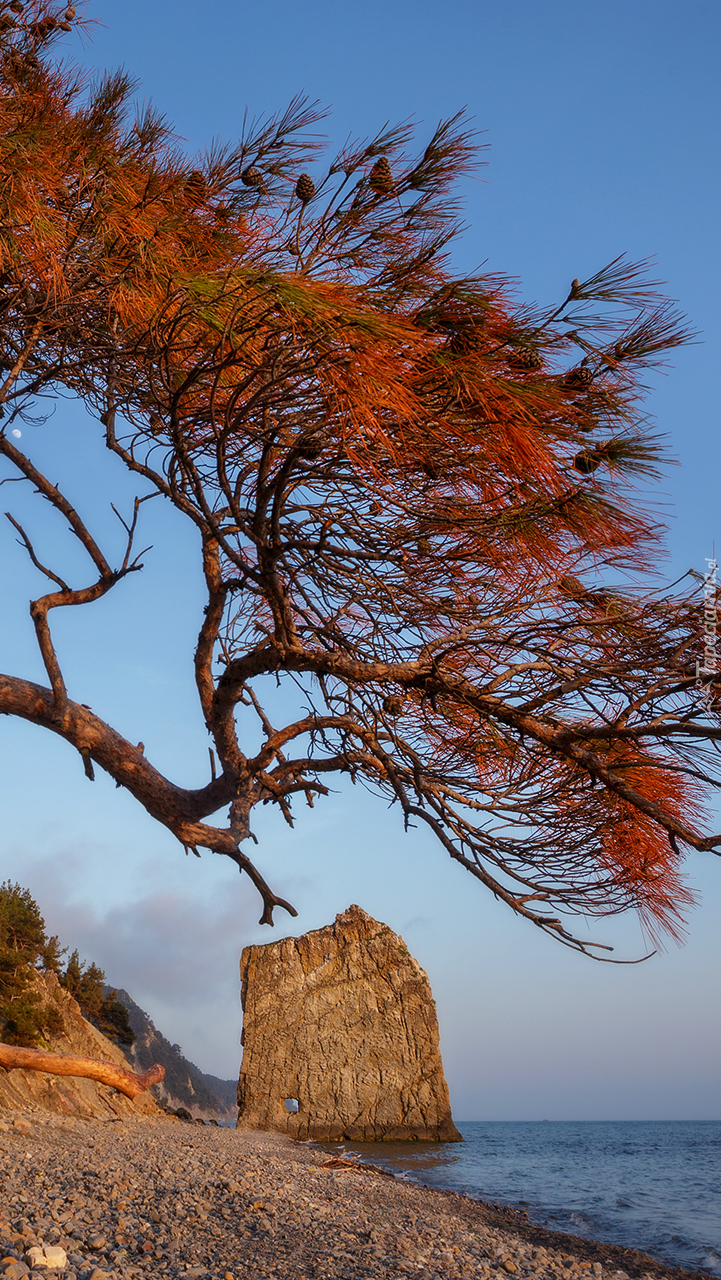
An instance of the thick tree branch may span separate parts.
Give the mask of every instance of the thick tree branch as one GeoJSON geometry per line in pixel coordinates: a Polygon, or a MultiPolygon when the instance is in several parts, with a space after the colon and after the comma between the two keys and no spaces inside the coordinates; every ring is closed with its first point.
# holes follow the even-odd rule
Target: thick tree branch
{"type": "Polygon", "coordinates": [[[14,715],[52,731],[93,761],[138,799],[150,814],[171,829],[174,822],[197,821],[230,803],[233,796],[233,784],[222,775],[205,787],[192,791],[177,787],[155,770],[142,751],[119,734],[87,708],[69,700],[61,720],[56,717],[54,698],[50,690],[20,678],[0,674],[0,714],[14,715]]]}

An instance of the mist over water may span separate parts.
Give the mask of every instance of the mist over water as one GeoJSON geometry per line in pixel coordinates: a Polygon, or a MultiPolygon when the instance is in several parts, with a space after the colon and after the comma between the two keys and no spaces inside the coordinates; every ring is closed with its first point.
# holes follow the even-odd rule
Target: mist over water
{"type": "Polygon", "coordinates": [[[662,1261],[721,1276],[721,1122],[469,1122],[457,1124],[465,1140],[463,1144],[384,1143],[345,1144],[345,1149],[398,1174],[425,1184],[524,1209],[532,1222],[554,1230],[646,1251],[662,1261]]]}

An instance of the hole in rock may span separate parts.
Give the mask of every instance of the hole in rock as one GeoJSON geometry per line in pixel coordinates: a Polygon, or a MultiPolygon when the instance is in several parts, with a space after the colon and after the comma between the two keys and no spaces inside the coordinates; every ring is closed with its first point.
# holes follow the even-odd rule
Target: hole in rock
{"type": "Polygon", "coordinates": [[[287,1097],[284,1101],[286,1111],[293,1113],[297,1113],[299,1110],[299,1104],[298,1100],[292,1097],[287,1097]]]}

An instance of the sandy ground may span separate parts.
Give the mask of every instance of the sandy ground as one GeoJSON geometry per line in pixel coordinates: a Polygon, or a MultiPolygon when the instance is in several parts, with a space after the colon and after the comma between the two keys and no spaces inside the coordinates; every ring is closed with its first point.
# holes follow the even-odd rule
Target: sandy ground
{"type": "Polygon", "coordinates": [[[26,1252],[36,1244],[60,1245],[68,1256],[64,1273],[32,1272],[32,1276],[84,1280],[138,1280],[146,1276],[205,1276],[220,1280],[245,1280],[252,1277],[334,1277],[360,1280],[381,1277],[482,1277],[486,1280],[508,1280],[508,1276],[604,1280],[644,1277],[688,1277],[693,1274],[665,1266],[642,1254],[533,1227],[522,1215],[451,1193],[424,1188],[331,1158],[322,1150],[279,1136],[136,1116],[111,1122],[73,1120],[39,1112],[3,1113],[0,1122],[0,1275],[14,1280],[31,1273],[26,1252]]]}

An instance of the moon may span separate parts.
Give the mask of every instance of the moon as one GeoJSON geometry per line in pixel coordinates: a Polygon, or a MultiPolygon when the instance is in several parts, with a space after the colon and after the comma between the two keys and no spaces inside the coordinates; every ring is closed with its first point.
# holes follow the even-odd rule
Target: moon
{"type": "Polygon", "coordinates": [[[20,439],[22,435],[22,432],[18,429],[13,429],[11,433],[14,438],[20,439]]]}

